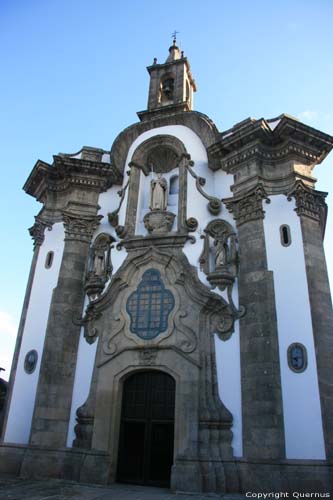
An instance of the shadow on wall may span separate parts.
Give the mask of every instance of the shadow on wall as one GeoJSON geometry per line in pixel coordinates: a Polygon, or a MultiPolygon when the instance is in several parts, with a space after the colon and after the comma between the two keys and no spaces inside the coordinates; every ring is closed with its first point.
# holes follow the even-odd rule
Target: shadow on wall
{"type": "MultiPolygon", "coordinates": [[[[7,392],[8,382],[3,379],[0,376],[0,437],[2,433],[2,431],[4,418],[5,402],[7,392]]],[[[0,368],[0,372],[5,370],[2,368],[0,368]]]]}

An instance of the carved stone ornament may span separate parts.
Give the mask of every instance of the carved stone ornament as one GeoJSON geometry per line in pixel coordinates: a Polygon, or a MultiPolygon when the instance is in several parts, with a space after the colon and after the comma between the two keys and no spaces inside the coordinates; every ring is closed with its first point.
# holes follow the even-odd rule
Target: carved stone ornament
{"type": "Polygon", "coordinates": [[[236,235],[231,225],[226,220],[218,219],[210,222],[204,231],[205,232],[203,249],[199,259],[201,268],[205,273],[213,288],[217,287],[222,291],[227,290],[229,304],[236,319],[240,317],[245,313],[244,307],[237,310],[233,302],[232,295],[232,289],[238,270],[238,256],[236,235]]]}
{"type": "Polygon", "coordinates": [[[63,215],[63,219],[65,231],[65,240],[67,241],[71,240],[84,242],[86,243],[90,243],[93,234],[100,222],[103,217],[102,215],[89,216],[87,215],[78,215],[64,210],[63,215]]]}
{"type": "MultiPolygon", "coordinates": [[[[120,238],[124,238],[126,235],[126,231],[124,226],[119,225],[119,212],[123,203],[125,196],[129,183],[129,178],[123,189],[120,190],[116,193],[120,196],[120,200],[118,208],[112,212],[108,213],[108,219],[111,226],[115,228],[116,233],[120,238]]],[[[129,176],[130,172],[131,171],[127,171],[127,175],[129,176]]]]}
{"type": "Polygon", "coordinates": [[[159,211],[155,210],[147,213],[144,217],[144,225],[147,230],[149,234],[162,234],[170,232],[174,223],[175,215],[174,213],[167,211],[159,211]]]}
{"type": "Polygon", "coordinates": [[[263,199],[268,205],[270,201],[263,186],[259,183],[255,188],[241,196],[225,199],[223,201],[229,211],[233,214],[234,218],[239,226],[249,221],[259,219],[263,219],[265,213],[262,206],[263,199]]]}
{"type": "Polygon", "coordinates": [[[327,207],[325,200],[327,193],[318,191],[308,187],[302,181],[298,180],[291,191],[287,195],[288,202],[294,197],[297,205],[295,210],[298,215],[308,217],[319,222],[323,232],[325,228],[327,213],[327,207]]]}
{"type": "Polygon", "coordinates": [[[139,356],[139,360],[140,364],[147,365],[151,365],[155,364],[157,356],[158,350],[155,348],[143,348],[145,349],[140,349],[138,352],[139,356]]]}
{"type": "Polygon", "coordinates": [[[195,180],[196,182],[196,187],[200,194],[209,201],[207,205],[209,212],[213,215],[218,215],[221,211],[222,207],[221,200],[213,196],[208,195],[201,187],[205,185],[206,181],[203,177],[199,177],[194,171],[191,167],[195,165],[193,161],[186,162],[186,167],[188,171],[195,180]]]}
{"type": "Polygon", "coordinates": [[[30,228],[29,229],[29,233],[32,238],[34,241],[34,247],[39,246],[41,246],[44,240],[45,236],[44,237],[45,230],[47,227],[49,231],[50,230],[52,229],[52,224],[48,223],[49,222],[44,221],[37,217],[35,217],[35,221],[34,225],[30,228]]]}
{"type": "Polygon", "coordinates": [[[86,277],[85,290],[90,301],[96,299],[102,292],[106,283],[111,276],[113,268],[111,260],[111,250],[115,241],[115,240],[111,235],[104,233],[100,233],[96,238],[91,248],[89,258],[87,275],[86,277]]]}

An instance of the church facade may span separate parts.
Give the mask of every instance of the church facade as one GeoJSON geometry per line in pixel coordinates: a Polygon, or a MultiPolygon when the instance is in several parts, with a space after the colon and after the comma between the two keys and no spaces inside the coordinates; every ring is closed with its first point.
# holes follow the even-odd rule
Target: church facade
{"type": "Polygon", "coordinates": [[[121,132],[109,151],[84,146],[79,153],[55,155],[53,165],[38,160],[23,189],[43,204],[30,231],[34,241],[34,252],[13,363],[1,447],[1,471],[26,477],[59,477],[107,484],[114,481],[169,486],[175,491],[210,492],[281,491],[332,492],[333,424],[333,313],[323,246],[327,209],[324,192],[316,191],[312,170],[332,150],[333,138],[285,114],[270,120],[247,119],[222,133],[206,115],[193,110],[193,95],[197,88],[188,61],[173,41],[166,63],[149,65],[150,84],[147,110],[138,113],[140,121],[121,132]]]}

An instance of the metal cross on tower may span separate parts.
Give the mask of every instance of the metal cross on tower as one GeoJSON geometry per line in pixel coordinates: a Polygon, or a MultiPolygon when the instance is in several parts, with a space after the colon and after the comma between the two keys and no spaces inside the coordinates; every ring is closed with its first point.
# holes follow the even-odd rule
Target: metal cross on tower
{"type": "Polygon", "coordinates": [[[176,38],[178,33],[179,35],[179,32],[175,30],[171,35],[173,39],[173,42],[176,43],[176,38]]]}

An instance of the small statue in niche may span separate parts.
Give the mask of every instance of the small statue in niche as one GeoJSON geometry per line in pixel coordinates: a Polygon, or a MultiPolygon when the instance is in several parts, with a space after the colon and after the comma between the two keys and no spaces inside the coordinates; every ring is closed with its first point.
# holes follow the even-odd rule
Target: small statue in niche
{"type": "Polygon", "coordinates": [[[166,179],[160,174],[157,174],[157,179],[152,179],[150,183],[150,210],[154,211],[155,210],[159,210],[163,211],[167,209],[168,184],[166,179]]]}
{"type": "Polygon", "coordinates": [[[228,222],[220,219],[216,219],[208,224],[205,230],[204,243],[204,247],[200,257],[201,268],[206,274],[208,279],[213,285],[218,286],[222,291],[229,283],[233,284],[237,271],[237,261],[236,238],[233,229],[228,222]],[[213,262],[210,262],[210,254],[213,258],[213,262]]]}
{"type": "Polygon", "coordinates": [[[107,257],[105,248],[97,247],[96,249],[95,247],[93,266],[92,272],[97,276],[101,276],[105,273],[106,267],[106,263],[107,257]]]}
{"type": "Polygon", "coordinates": [[[85,287],[86,292],[90,300],[95,300],[102,292],[107,281],[111,276],[113,268],[111,260],[111,250],[113,247],[112,243],[116,240],[110,235],[102,232],[95,240],[91,248],[85,287]]]}
{"type": "Polygon", "coordinates": [[[214,252],[215,266],[215,270],[217,270],[224,267],[228,264],[228,256],[229,250],[227,241],[228,237],[229,236],[225,233],[221,233],[223,234],[216,236],[216,238],[214,241],[214,252]]]}

